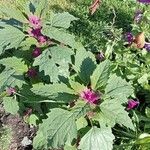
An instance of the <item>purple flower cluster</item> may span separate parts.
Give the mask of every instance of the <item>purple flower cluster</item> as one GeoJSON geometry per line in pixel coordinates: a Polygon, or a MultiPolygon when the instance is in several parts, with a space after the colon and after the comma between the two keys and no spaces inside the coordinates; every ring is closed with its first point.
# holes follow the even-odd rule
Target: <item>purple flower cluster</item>
{"type": "Polygon", "coordinates": [[[128,42],[128,44],[132,44],[132,43],[134,39],[134,37],[131,32],[126,32],[128,33],[125,33],[124,37],[126,42],[128,42]]]}
{"type": "Polygon", "coordinates": [[[146,4],[150,4],[150,0],[137,0],[138,2],[146,4]]]}
{"type": "Polygon", "coordinates": [[[41,31],[42,30],[42,26],[41,19],[38,17],[34,15],[30,15],[28,18],[30,26],[31,27],[28,31],[29,36],[34,37],[36,40],[37,38],[37,40],[40,44],[44,44],[48,41],[48,37],[43,35],[41,31]]]}
{"type": "Polygon", "coordinates": [[[34,28],[32,29],[40,29],[42,26],[41,19],[38,17],[34,15],[29,15],[31,16],[28,16],[29,23],[31,26],[32,27],[34,28]]]}
{"type": "Polygon", "coordinates": [[[37,47],[33,50],[32,55],[32,57],[36,58],[37,57],[42,53],[41,49],[37,47]]]}
{"type": "Polygon", "coordinates": [[[35,78],[37,75],[37,71],[33,68],[29,68],[27,72],[28,77],[35,78]]]}
{"type": "Polygon", "coordinates": [[[127,110],[130,110],[135,108],[139,105],[139,101],[136,101],[132,99],[129,99],[128,102],[127,110]]]}
{"type": "Polygon", "coordinates": [[[150,51],[150,43],[145,43],[144,47],[149,53],[150,51]]]}
{"type": "Polygon", "coordinates": [[[80,97],[86,101],[91,104],[96,104],[100,98],[100,94],[99,93],[94,91],[91,89],[86,88],[85,90],[80,93],[80,97]]]}

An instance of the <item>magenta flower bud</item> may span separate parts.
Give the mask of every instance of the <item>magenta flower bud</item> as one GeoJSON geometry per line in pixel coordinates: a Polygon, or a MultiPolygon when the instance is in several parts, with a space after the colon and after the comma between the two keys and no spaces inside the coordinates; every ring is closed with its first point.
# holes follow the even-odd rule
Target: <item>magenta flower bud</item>
{"type": "Polygon", "coordinates": [[[124,37],[126,42],[128,42],[130,45],[132,43],[134,38],[131,32],[126,32],[128,33],[125,33],[124,37]]]}
{"type": "Polygon", "coordinates": [[[47,42],[48,38],[46,36],[42,35],[40,35],[40,37],[39,35],[37,39],[40,44],[43,44],[47,42]]]}
{"type": "Polygon", "coordinates": [[[35,58],[39,56],[42,52],[40,48],[37,47],[33,50],[32,55],[34,58],[35,58]]]}
{"type": "Polygon", "coordinates": [[[29,36],[36,38],[37,38],[42,35],[41,33],[41,29],[31,29],[31,27],[28,31],[29,36]]]}
{"type": "Polygon", "coordinates": [[[6,89],[6,93],[10,96],[16,93],[16,89],[11,87],[6,89]]]}
{"type": "Polygon", "coordinates": [[[143,16],[143,12],[141,10],[137,10],[135,13],[134,20],[136,23],[140,23],[140,21],[141,21],[143,16]]]}
{"type": "Polygon", "coordinates": [[[80,97],[86,101],[91,104],[96,104],[100,98],[100,94],[97,92],[95,92],[91,89],[86,88],[85,90],[80,93],[80,97]]]}
{"type": "Polygon", "coordinates": [[[37,16],[33,15],[29,15],[31,16],[28,16],[29,22],[31,26],[35,29],[38,29],[42,27],[41,23],[41,19],[37,16]]]}
{"type": "Polygon", "coordinates": [[[150,0],[137,0],[138,2],[146,4],[150,4],[150,0]]]}
{"type": "Polygon", "coordinates": [[[37,76],[37,73],[35,69],[31,68],[29,68],[27,72],[28,77],[29,77],[33,78],[37,76]]]}
{"type": "Polygon", "coordinates": [[[150,51],[150,43],[145,43],[144,47],[149,53],[150,51]]]}
{"type": "Polygon", "coordinates": [[[132,99],[129,99],[128,102],[127,110],[129,110],[133,109],[139,105],[139,101],[136,101],[132,99]]]}

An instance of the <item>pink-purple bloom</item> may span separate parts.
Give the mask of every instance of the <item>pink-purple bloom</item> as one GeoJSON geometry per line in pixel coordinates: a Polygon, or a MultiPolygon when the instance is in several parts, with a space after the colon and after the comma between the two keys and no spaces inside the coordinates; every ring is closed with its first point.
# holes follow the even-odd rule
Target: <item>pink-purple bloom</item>
{"type": "Polygon", "coordinates": [[[36,38],[37,38],[42,35],[41,30],[42,29],[31,29],[31,27],[28,31],[29,36],[36,38]]]}
{"type": "Polygon", "coordinates": [[[28,31],[29,36],[34,37],[36,40],[37,38],[37,41],[41,44],[43,44],[47,42],[48,41],[48,37],[43,35],[41,32],[42,28],[36,29],[31,29],[31,27],[28,31]]]}
{"type": "Polygon", "coordinates": [[[129,43],[130,44],[133,42],[134,38],[131,32],[127,32],[126,34],[125,32],[124,38],[125,36],[125,41],[129,43]]]}
{"type": "Polygon", "coordinates": [[[142,19],[143,15],[143,12],[141,10],[137,10],[135,13],[134,20],[136,23],[140,23],[142,19]]]}
{"type": "Polygon", "coordinates": [[[148,51],[150,52],[150,43],[145,43],[144,48],[148,51]]]}
{"type": "Polygon", "coordinates": [[[9,96],[15,94],[16,93],[16,89],[11,87],[9,88],[8,89],[7,87],[6,92],[9,96]]]}
{"type": "Polygon", "coordinates": [[[35,29],[40,29],[42,26],[41,20],[38,16],[32,15],[30,15],[29,17],[28,15],[29,23],[31,26],[32,27],[35,29]]]}
{"type": "Polygon", "coordinates": [[[35,58],[39,56],[42,52],[40,48],[37,47],[33,50],[32,55],[34,58],[35,58]]]}
{"type": "Polygon", "coordinates": [[[132,99],[129,99],[128,102],[127,110],[130,110],[135,108],[139,105],[139,101],[136,101],[132,99]]]}
{"type": "Polygon", "coordinates": [[[33,68],[29,68],[27,72],[28,77],[29,77],[33,78],[37,76],[37,71],[33,68]]]}
{"type": "Polygon", "coordinates": [[[40,36],[39,35],[37,39],[40,44],[42,44],[46,43],[48,39],[47,36],[41,35],[40,36]]]}
{"type": "Polygon", "coordinates": [[[96,104],[100,98],[100,94],[99,93],[94,91],[91,89],[86,88],[85,90],[80,93],[80,97],[86,101],[91,104],[96,104]]]}
{"type": "Polygon", "coordinates": [[[150,0],[136,0],[141,3],[150,4],[150,0]]]}

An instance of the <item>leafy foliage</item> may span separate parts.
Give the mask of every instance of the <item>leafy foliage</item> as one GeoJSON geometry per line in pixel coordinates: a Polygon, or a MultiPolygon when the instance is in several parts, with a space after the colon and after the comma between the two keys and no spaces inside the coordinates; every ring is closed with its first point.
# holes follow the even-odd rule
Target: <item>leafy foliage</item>
{"type": "Polygon", "coordinates": [[[3,99],[3,103],[5,111],[8,113],[15,114],[13,115],[17,114],[18,110],[19,112],[19,105],[18,101],[11,97],[6,97],[4,98],[3,99]]]}
{"type": "Polygon", "coordinates": [[[34,147],[37,149],[41,149],[41,145],[42,145],[44,146],[42,147],[47,149],[49,147],[53,148],[57,148],[62,146],[67,142],[69,141],[70,142],[75,138],[77,137],[77,131],[75,121],[74,114],[62,109],[56,108],[57,109],[52,109],[50,113],[48,115],[47,113],[48,119],[42,121],[44,122],[39,126],[39,130],[37,135],[34,140],[34,147]],[[40,147],[37,146],[40,145],[40,147]],[[44,136],[44,139],[43,138],[44,136]],[[44,141],[44,144],[43,142],[44,141]]]}
{"type": "Polygon", "coordinates": [[[11,69],[5,69],[0,75],[0,85],[1,85],[0,89],[1,93],[4,89],[5,90],[6,87],[9,86],[13,87],[17,86],[21,88],[23,84],[25,84],[24,78],[23,75],[18,74],[15,70],[11,69]]]}
{"type": "Polygon", "coordinates": [[[82,139],[80,143],[79,149],[86,150],[111,150],[113,147],[113,141],[115,137],[114,136],[112,133],[111,128],[109,127],[103,128],[101,129],[94,126],[94,128],[93,126],[87,134],[85,134],[85,135],[82,139]]]}
{"type": "Polygon", "coordinates": [[[0,60],[0,64],[1,64],[7,67],[8,68],[14,69],[18,74],[22,74],[26,72],[27,72],[28,68],[27,67],[22,61],[23,60],[15,57],[7,57],[9,58],[5,58],[0,60]]]}
{"type": "Polygon", "coordinates": [[[133,94],[133,89],[130,83],[127,82],[119,77],[115,76],[117,75],[112,75],[108,81],[108,83],[105,90],[105,94],[110,97],[113,98],[114,98],[118,99],[121,103],[126,102],[128,97],[133,94]]]}
{"type": "Polygon", "coordinates": [[[70,23],[75,20],[77,20],[77,18],[76,18],[72,15],[67,12],[62,12],[64,13],[60,13],[54,14],[52,15],[49,22],[51,25],[51,26],[56,27],[66,28],[66,29],[70,27],[70,23]]]}
{"type": "Polygon", "coordinates": [[[69,75],[69,63],[71,63],[71,55],[73,55],[73,52],[68,48],[66,47],[57,46],[50,48],[44,51],[40,56],[36,58],[33,64],[35,66],[39,66],[39,70],[42,71],[44,71],[45,75],[49,75],[51,79],[52,82],[57,82],[61,76],[68,77],[69,75]]]}
{"type": "Polygon", "coordinates": [[[106,60],[107,61],[105,61],[101,63],[100,62],[100,66],[99,64],[98,66],[95,70],[91,77],[91,87],[94,89],[98,89],[98,88],[106,86],[106,84],[108,80],[110,72],[110,65],[111,67],[110,63],[111,64],[110,62],[106,60]]]}
{"type": "Polygon", "coordinates": [[[132,122],[129,116],[128,117],[128,113],[123,109],[125,108],[114,99],[110,99],[112,100],[107,100],[102,103],[100,107],[100,108],[102,112],[102,117],[100,114],[99,119],[100,125],[101,123],[104,124],[109,125],[113,127],[117,122],[118,124],[126,126],[126,127],[131,129],[134,130],[134,127],[132,122]]]}
{"type": "Polygon", "coordinates": [[[21,43],[25,37],[25,34],[23,32],[16,28],[12,26],[6,25],[1,27],[3,28],[1,29],[0,30],[0,54],[4,53],[5,51],[6,50],[14,48],[18,48],[21,43]]]}
{"type": "Polygon", "coordinates": [[[148,46],[150,37],[148,24],[149,20],[149,5],[142,4],[138,3],[138,9],[141,9],[140,14],[142,18],[138,24],[136,21],[136,13],[132,22],[133,13],[136,9],[136,2],[132,1],[128,2],[116,0],[109,0],[101,2],[100,9],[91,16],[87,14],[87,9],[91,4],[91,0],[83,1],[76,1],[74,13],[77,17],[72,15],[67,12],[55,13],[51,11],[47,0],[38,1],[36,0],[31,0],[18,5],[17,7],[13,6],[8,7],[7,4],[0,6],[0,15],[5,16],[0,22],[0,98],[2,98],[2,105],[8,113],[15,114],[19,113],[23,115],[27,123],[33,126],[37,126],[38,130],[33,141],[33,148],[39,150],[43,149],[86,150],[90,150],[135,149],[139,150],[149,148],[149,146],[145,146],[149,141],[149,124],[150,120],[149,109],[149,94],[150,88],[149,81],[150,77],[149,74],[150,70],[149,59],[150,58],[148,46]],[[127,31],[133,32],[132,41],[125,41],[123,34],[127,31]],[[16,92],[9,93],[8,88],[16,90],[16,92]],[[138,45],[144,45],[140,50],[138,45]],[[142,40],[140,36],[141,32],[143,35],[142,40]],[[80,40],[84,46],[79,42],[80,40]]]}

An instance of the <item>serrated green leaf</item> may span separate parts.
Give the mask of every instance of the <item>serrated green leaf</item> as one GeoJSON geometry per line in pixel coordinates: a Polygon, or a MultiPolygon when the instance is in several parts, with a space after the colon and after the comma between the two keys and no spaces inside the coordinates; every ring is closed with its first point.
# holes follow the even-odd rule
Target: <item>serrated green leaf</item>
{"type": "Polygon", "coordinates": [[[12,26],[7,26],[4,28],[0,29],[0,54],[4,53],[5,51],[6,50],[14,48],[18,48],[20,44],[23,40],[25,38],[25,34],[23,32],[16,28],[12,26]]]}
{"type": "Polygon", "coordinates": [[[17,100],[16,100],[12,97],[4,97],[3,100],[3,104],[4,108],[7,113],[10,113],[14,115],[18,113],[17,112],[19,111],[19,104],[17,100]]]}
{"type": "Polygon", "coordinates": [[[79,93],[83,91],[86,87],[78,82],[72,81],[74,80],[69,80],[69,82],[71,86],[71,87],[75,92],[79,94],[79,93]]]}
{"type": "Polygon", "coordinates": [[[47,49],[44,51],[43,52],[40,56],[36,58],[33,64],[33,66],[39,66],[39,71],[44,71],[45,75],[49,75],[52,82],[57,82],[61,76],[68,77],[70,73],[69,72],[69,63],[71,63],[71,55],[73,55],[73,51],[67,47],[55,46],[54,47],[47,49]]]}
{"type": "Polygon", "coordinates": [[[33,141],[33,144],[34,148],[38,150],[39,149],[46,148],[44,149],[53,148],[59,148],[66,144],[65,143],[69,141],[72,142],[73,139],[77,137],[77,128],[75,122],[74,114],[68,111],[62,109],[56,108],[57,109],[52,109],[50,113],[47,114],[48,118],[42,121],[44,122],[40,125],[39,124],[39,129],[36,136],[33,141]],[[44,139],[46,139],[46,140],[41,147],[41,143],[39,146],[39,140],[43,140],[42,136],[40,135],[44,135],[44,139]]]}
{"type": "Polygon", "coordinates": [[[91,109],[87,103],[88,102],[86,102],[82,100],[81,100],[77,99],[79,100],[75,103],[75,105],[71,110],[74,114],[76,117],[77,118],[84,117],[88,111],[92,110],[91,109]]]}
{"type": "Polygon", "coordinates": [[[115,139],[114,135],[113,135],[110,127],[100,128],[98,128],[94,126],[95,127],[92,127],[90,131],[87,132],[87,134],[85,134],[81,140],[79,147],[79,149],[84,150],[112,150],[113,148],[113,140],[115,139]]]}
{"type": "Polygon", "coordinates": [[[80,118],[76,120],[77,130],[81,130],[79,129],[86,127],[88,124],[87,120],[83,117],[80,117],[80,118]]]}
{"type": "Polygon", "coordinates": [[[8,68],[9,68],[13,69],[17,72],[15,73],[22,74],[28,70],[27,64],[26,66],[23,61],[22,60],[22,59],[15,57],[7,57],[9,58],[4,58],[0,60],[0,64],[1,64],[7,67],[8,68]]]}
{"type": "Polygon", "coordinates": [[[12,5],[10,5],[10,3],[5,2],[5,4],[1,5],[0,8],[0,13],[6,16],[6,17],[15,19],[21,22],[27,22],[27,17],[26,19],[25,15],[21,12],[22,11],[12,5]]]}
{"type": "Polygon", "coordinates": [[[30,49],[32,45],[36,45],[37,44],[37,40],[36,39],[32,37],[29,37],[25,39],[20,45],[20,46],[22,49],[23,50],[29,50],[30,49]]]}
{"type": "Polygon", "coordinates": [[[35,15],[42,17],[43,15],[46,11],[45,10],[48,5],[48,4],[47,0],[43,0],[41,1],[37,1],[38,4],[35,6],[36,10],[35,11],[35,15]]]}
{"type": "Polygon", "coordinates": [[[57,27],[66,28],[66,29],[70,27],[71,20],[72,21],[77,20],[77,18],[76,18],[72,15],[67,12],[65,12],[61,13],[53,14],[49,23],[52,25],[50,26],[57,27]]]}
{"type": "Polygon", "coordinates": [[[39,95],[45,97],[46,97],[50,100],[53,100],[57,102],[57,101],[61,102],[61,101],[63,102],[67,102],[72,101],[78,98],[77,94],[71,89],[66,85],[62,83],[63,84],[58,84],[44,85],[38,84],[33,86],[33,88],[31,89],[33,93],[37,94],[35,95],[39,95]]]}
{"type": "Polygon", "coordinates": [[[105,95],[106,97],[110,97],[113,98],[118,99],[118,102],[123,103],[128,101],[128,97],[132,95],[134,91],[133,92],[133,88],[130,83],[129,83],[120,77],[115,76],[117,75],[112,75],[108,81],[108,83],[105,89],[105,95]]]}
{"type": "Polygon", "coordinates": [[[76,71],[77,73],[78,71],[79,76],[81,79],[86,85],[89,84],[90,80],[90,76],[92,75],[94,70],[95,70],[96,66],[95,61],[96,63],[94,55],[90,52],[88,52],[83,48],[81,48],[77,50],[75,57],[75,63],[74,68],[76,71]]]}
{"type": "Polygon", "coordinates": [[[91,85],[92,89],[96,89],[95,90],[100,88],[101,87],[107,86],[106,85],[106,84],[109,78],[110,72],[110,66],[111,64],[109,60],[107,60],[103,62],[98,65],[93,73],[91,77],[91,85]]]}
{"type": "Polygon", "coordinates": [[[74,48],[76,43],[75,38],[75,36],[65,32],[64,30],[60,30],[56,28],[48,26],[47,27],[46,26],[44,30],[43,28],[43,34],[51,38],[52,39],[54,39],[59,42],[69,46],[73,48],[74,48]]]}
{"type": "Polygon", "coordinates": [[[98,116],[100,117],[99,119],[100,125],[102,122],[102,124],[106,123],[105,124],[110,126],[112,127],[117,123],[133,130],[135,130],[134,126],[133,125],[132,121],[128,115],[127,111],[125,111],[125,109],[120,103],[119,104],[117,100],[113,99],[109,100],[105,100],[100,106],[100,110],[101,108],[102,115],[98,116]]]}
{"type": "Polygon", "coordinates": [[[0,75],[0,91],[6,90],[4,89],[8,86],[9,86],[13,87],[18,86],[20,89],[24,83],[25,84],[24,78],[23,75],[17,74],[15,70],[11,69],[5,69],[0,75]]]}

